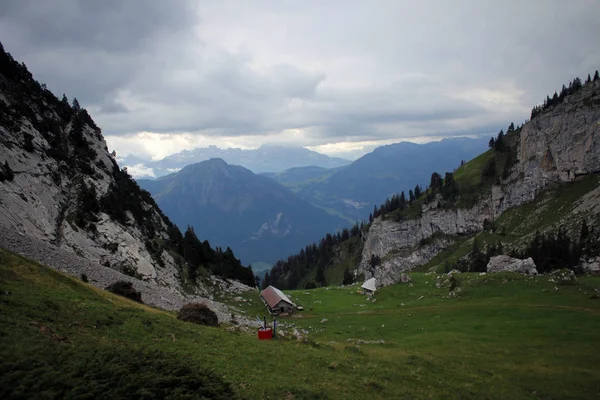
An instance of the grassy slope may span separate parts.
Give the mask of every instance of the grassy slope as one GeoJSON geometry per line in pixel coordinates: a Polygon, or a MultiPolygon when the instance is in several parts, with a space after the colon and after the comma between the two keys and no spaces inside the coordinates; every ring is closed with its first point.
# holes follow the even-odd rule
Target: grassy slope
{"type": "MultiPolygon", "coordinates": [[[[447,299],[447,290],[433,286],[435,275],[413,274],[414,286],[391,286],[379,291],[373,304],[357,293],[357,286],[291,292],[295,300],[306,307],[305,313],[283,321],[311,331],[310,336],[321,343],[303,344],[287,340],[262,342],[249,335],[182,323],[171,314],[122,299],[0,250],[0,335],[3,345],[0,349],[0,397],[5,398],[85,398],[89,392],[115,398],[133,395],[149,398],[184,397],[203,389],[205,397],[288,398],[426,398],[533,398],[568,398],[596,398],[600,392],[596,333],[600,328],[600,300],[589,299],[594,288],[600,288],[600,278],[582,278],[578,286],[560,286],[557,292],[547,277],[526,279],[510,275],[487,277],[465,274],[460,276],[462,291],[458,298],[447,299]],[[347,339],[385,340],[385,345],[353,345],[347,339]]],[[[246,309],[246,313],[264,315],[255,292],[244,295],[255,300],[246,309]]]]}

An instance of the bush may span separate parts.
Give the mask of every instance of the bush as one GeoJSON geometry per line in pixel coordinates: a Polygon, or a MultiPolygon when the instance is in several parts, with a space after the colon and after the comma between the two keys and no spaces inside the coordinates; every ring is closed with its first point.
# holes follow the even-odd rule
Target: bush
{"type": "Polygon", "coordinates": [[[118,281],[106,287],[105,289],[113,293],[130,299],[138,302],[143,303],[141,299],[141,293],[133,288],[133,283],[126,281],[118,281]]]}
{"type": "Polygon", "coordinates": [[[14,178],[14,173],[10,167],[7,161],[5,161],[4,165],[0,165],[0,182],[4,182],[6,180],[11,182],[14,178]]]}
{"type": "Polygon", "coordinates": [[[32,152],[34,151],[33,140],[33,135],[32,135],[28,133],[24,133],[24,146],[23,148],[28,152],[32,152]]]}
{"type": "Polygon", "coordinates": [[[90,282],[89,281],[87,275],[84,273],[82,273],[81,276],[81,280],[86,283],[90,282]]]}
{"type": "Polygon", "coordinates": [[[178,313],[177,318],[183,321],[188,322],[209,326],[218,326],[219,322],[216,313],[209,309],[205,303],[188,303],[181,308],[178,313]]]}

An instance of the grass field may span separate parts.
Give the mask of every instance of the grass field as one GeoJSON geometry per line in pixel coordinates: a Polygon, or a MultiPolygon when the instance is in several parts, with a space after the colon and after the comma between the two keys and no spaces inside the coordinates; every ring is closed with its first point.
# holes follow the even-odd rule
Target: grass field
{"type": "MultiPolygon", "coordinates": [[[[414,273],[412,285],[387,286],[376,294],[374,302],[357,293],[357,286],[289,292],[295,301],[305,306],[305,311],[292,317],[280,317],[287,338],[264,342],[228,327],[212,328],[183,323],[175,318],[174,314],[131,302],[6,252],[0,251],[0,398],[203,398],[344,399],[360,398],[539,399],[591,399],[600,396],[600,357],[597,334],[600,330],[600,299],[591,299],[600,287],[600,277],[581,277],[576,285],[555,285],[548,277],[526,278],[516,275],[480,276],[476,274],[459,274],[460,295],[449,299],[447,287],[436,288],[436,274],[414,273]],[[291,325],[309,332],[307,344],[290,339],[291,325]],[[356,344],[356,340],[381,341],[385,344],[356,344]]],[[[235,304],[250,316],[265,315],[256,291],[243,295],[253,302],[235,304]]]]}

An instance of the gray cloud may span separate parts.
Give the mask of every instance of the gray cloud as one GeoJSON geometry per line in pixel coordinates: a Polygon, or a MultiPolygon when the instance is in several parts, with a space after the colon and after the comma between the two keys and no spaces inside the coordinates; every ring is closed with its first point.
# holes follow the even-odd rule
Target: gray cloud
{"type": "Polygon", "coordinates": [[[294,142],[313,145],[344,141],[374,141],[411,136],[431,136],[488,132],[527,118],[530,107],[571,79],[600,67],[600,49],[596,44],[600,33],[600,2],[580,0],[568,2],[553,0],[488,2],[474,1],[390,1],[362,2],[334,1],[321,3],[218,1],[87,1],[65,0],[46,2],[31,0],[7,0],[0,11],[0,36],[6,49],[28,64],[34,75],[57,93],[76,97],[90,110],[106,135],[122,135],[145,131],[161,133],[191,132],[210,137],[255,135],[263,140],[285,141],[284,131],[301,130],[302,137],[294,142]]]}

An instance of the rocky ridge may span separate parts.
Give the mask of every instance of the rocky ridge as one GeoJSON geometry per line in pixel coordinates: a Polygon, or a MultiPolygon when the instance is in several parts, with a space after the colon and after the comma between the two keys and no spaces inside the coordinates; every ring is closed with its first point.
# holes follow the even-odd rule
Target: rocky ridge
{"type": "MultiPolygon", "coordinates": [[[[74,276],[85,273],[94,285],[104,287],[118,279],[133,280],[150,299],[149,304],[169,309],[176,308],[189,297],[191,302],[196,296],[187,296],[183,289],[185,262],[173,252],[170,243],[174,237],[174,226],[162,213],[148,193],[140,189],[109,152],[101,131],[75,98],[70,104],[65,95],[61,101],[42,84],[38,83],[24,65],[14,60],[0,44],[0,225],[2,229],[0,245],[74,276]]],[[[209,277],[203,282],[199,279],[193,290],[203,298],[211,297],[214,290],[228,290],[230,285],[214,277],[209,277]]],[[[249,290],[247,286],[235,290],[249,290]]]]}
{"type": "MultiPolygon", "coordinates": [[[[425,263],[454,242],[456,236],[471,234],[481,231],[485,220],[493,221],[508,209],[533,200],[539,192],[553,184],[569,182],[580,176],[600,172],[600,81],[589,83],[579,91],[565,98],[563,102],[541,113],[524,125],[518,138],[517,153],[517,162],[512,168],[508,177],[492,187],[490,192],[482,196],[475,206],[469,209],[438,209],[435,201],[423,207],[421,218],[396,222],[376,217],[365,238],[362,258],[356,274],[364,273],[366,279],[375,276],[382,285],[397,283],[401,273],[425,263]],[[432,238],[430,245],[420,246],[421,239],[432,238]],[[375,257],[381,260],[375,267],[371,261],[375,257]]],[[[594,204],[592,211],[598,207],[594,204]]]]}

